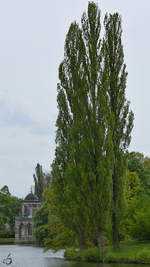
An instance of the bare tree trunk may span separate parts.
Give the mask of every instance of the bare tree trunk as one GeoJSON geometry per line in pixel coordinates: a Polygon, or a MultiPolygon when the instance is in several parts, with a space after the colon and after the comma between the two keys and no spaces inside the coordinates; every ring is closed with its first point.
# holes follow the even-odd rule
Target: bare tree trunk
{"type": "Polygon", "coordinates": [[[104,242],[103,235],[103,231],[100,227],[99,231],[98,240],[98,246],[102,255],[102,256],[104,260],[104,242]]]}

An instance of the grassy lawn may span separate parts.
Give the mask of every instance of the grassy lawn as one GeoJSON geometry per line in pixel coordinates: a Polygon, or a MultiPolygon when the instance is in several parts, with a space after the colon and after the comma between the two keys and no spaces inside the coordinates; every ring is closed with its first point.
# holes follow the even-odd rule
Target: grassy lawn
{"type": "Polygon", "coordinates": [[[121,242],[120,247],[119,249],[115,250],[112,247],[108,246],[105,247],[104,257],[100,254],[99,250],[97,247],[93,248],[89,248],[86,250],[81,251],[76,249],[72,248],[67,249],[64,255],[66,260],[84,261],[91,262],[103,262],[101,261],[110,262],[114,262],[143,263],[150,263],[150,242],[149,242],[127,241],[125,242],[121,242]]]}
{"type": "Polygon", "coordinates": [[[125,242],[121,242],[120,247],[118,250],[115,250],[109,247],[107,248],[106,249],[104,258],[109,261],[125,261],[146,262],[150,262],[150,242],[145,242],[131,241],[127,241],[125,242]]]}

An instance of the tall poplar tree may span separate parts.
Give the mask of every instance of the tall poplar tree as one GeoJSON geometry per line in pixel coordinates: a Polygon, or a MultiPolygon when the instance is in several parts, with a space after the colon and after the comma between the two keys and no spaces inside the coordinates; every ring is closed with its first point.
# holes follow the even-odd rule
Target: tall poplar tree
{"type": "Polygon", "coordinates": [[[38,162],[37,165],[35,169],[35,174],[33,174],[34,181],[35,185],[35,195],[40,199],[38,200],[42,200],[42,196],[44,189],[44,174],[42,168],[42,164],[41,166],[38,162]]]}
{"type": "Polygon", "coordinates": [[[126,66],[124,62],[124,55],[122,41],[121,17],[116,13],[112,15],[106,15],[104,21],[105,30],[104,45],[104,51],[105,65],[107,69],[107,74],[109,82],[108,90],[109,98],[109,107],[111,114],[112,121],[111,122],[111,127],[113,144],[114,160],[113,173],[112,177],[113,187],[113,201],[112,224],[112,229],[114,249],[119,247],[118,230],[122,207],[123,201],[124,192],[125,172],[126,160],[125,153],[130,143],[131,137],[131,133],[133,126],[133,112],[129,110],[129,101],[126,100],[125,91],[126,87],[127,75],[126,66]]]}
{"type": "Polygon", "coordinates": [[[92,230],[96,238],[102,251],[103,251],[103,232],[112,210],[112,227],[114,246],[116,249],[119,245],[118,234],[119,221],[123,204],[123,198],[125,175],[125,164],[126,162],[125,153],[130,143],[131,136],[131,132],[133,125],[133,114],[129,109],[129,103],[126,99],[125,92],[127,75],[121,38],[122,31],[121,26],[121,20],[118,14],[110,15],[106,15],[104,22],[105,30],[105,35],[102,43],[100,36],[101,29],[100,16],[100,12],[97,5],[90,1],[88,7],[88,12],[83,14],[81,21],[81,27],[75,22],[71,24],[68,33],[66,37],[64,59],[59,68],[59,74],[58,95],[57,99],[59,112],[56,125],[57,127],[55,159],[52,166],[52,172],[53,180],[52,185],[57,213],[64,225],[71,229],[76,235],[80,244],[85,244],[92,230]]]}
{"type": "Polygon", "coordinates": [[[103,252],[103,232],[109,219],[111,207],[112,189],[112,166],[113,158],[112,149],[111,128],[109,109],[108,105],[109,101],[107,92],[108,84],[106,69],[102,56],[103,52],[102,50],[100,34],[101,30],[100,17],[100,12],[97,5],[92,2],[88,6],[88,14],[84,13],[81,20],[81,29],[76,22],[71,24],[70,28],[66,37],[64,59],[59,68],[59,74],[58,95],[57,99],[59,112],[56,125],[57,125],[56,148],[55,159],[52,166],[53,181],[52,185],[56,202],[57,215],[61,218],[62,222],[76,234],[80,244],[85,244],[89,233],[93,231],[103,252]]]}

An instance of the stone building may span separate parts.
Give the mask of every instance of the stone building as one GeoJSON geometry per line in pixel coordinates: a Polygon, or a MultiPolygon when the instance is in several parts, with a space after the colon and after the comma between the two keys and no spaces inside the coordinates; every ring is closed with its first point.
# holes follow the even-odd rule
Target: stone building
{"type": "Polygon", "coordinates": [[[34,242],[33,233],[33,216],[36,210],[36,209],[40,207],[40,202],[36,196],[35,196],[32,192],[28,194],[22,202],[22,215],[15,218],[15,243],[32,243],[34,242]]]}

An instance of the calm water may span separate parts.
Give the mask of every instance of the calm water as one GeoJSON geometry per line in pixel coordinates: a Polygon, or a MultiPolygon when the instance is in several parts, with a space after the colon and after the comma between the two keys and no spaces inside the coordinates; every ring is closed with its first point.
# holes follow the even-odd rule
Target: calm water
{"type": "Polygon", "coordinates": [[[53,253],[50,251],[43,253],[42,249],[29,246],[6,245],[5,245],[0,245],[0,267],[10,266],[11,267],[144,267],[150,267],[150,265],[120,264],[105,264],[89,263],[69,262],[63,260],[63,251],[60,251],[56,253],[53,253]],[[3,263],[3,259],[5,259],[9,253],[11,253],[11,257],[13,261],[11,265],[7,265],[3,263]]]}

